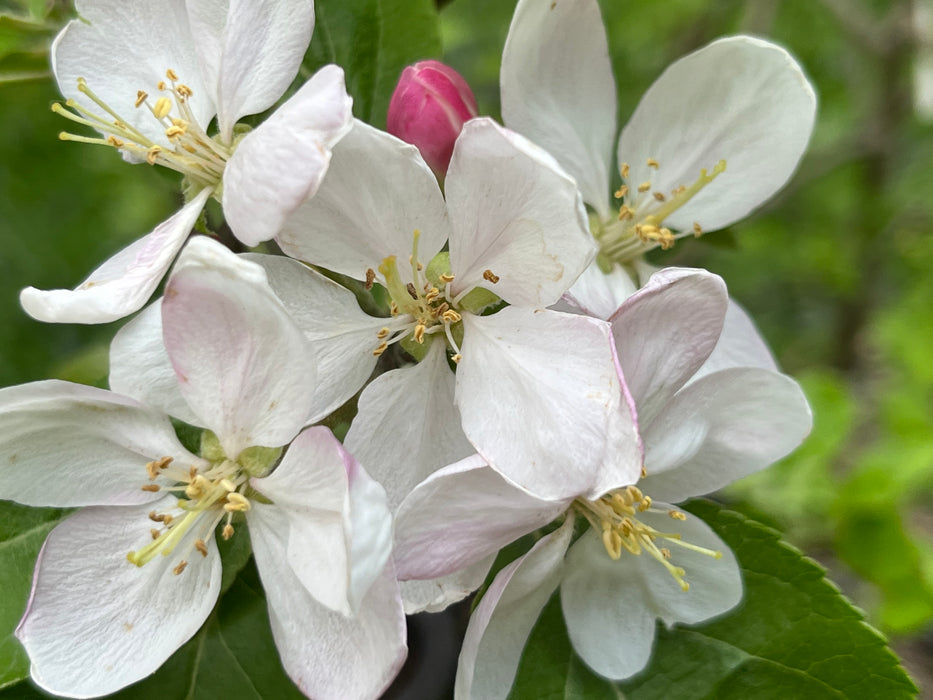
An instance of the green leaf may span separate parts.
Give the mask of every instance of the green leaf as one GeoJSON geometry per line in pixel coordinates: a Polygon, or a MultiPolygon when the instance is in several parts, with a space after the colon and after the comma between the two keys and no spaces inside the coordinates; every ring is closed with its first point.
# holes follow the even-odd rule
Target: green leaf
{"type": "Polygon", "coordinates": [[[68,514],[64,510],[31,508],[6,501],[0,501],[0,603],[0,688],[16,683],[28,676],[29,664],[25,653],[13,633],[23,613],[29,596],[36,557],[49,531],[68,514]]]}
{"type": "Polygon", "coordinates": [[[683,700],[804,697],[808,698],[887,699],[911,698],[918,692],[879,633],[865,623],[863,617],[824,576],[824,570],[780,539],[777,532],[704,500],[690,503],[686,509],[705,520],[735,552],[743,570],[746,592],[744,602],[730,615],[704,625],[667,629],[659,623],[653,659],[646,670],[627,682],[614,684],[593,674],[574,654],[567,637],[557,596],[549,604],[533,630],[520,665],[511,698],[602,698],[623,697],[633,700],[676,697],[683,700]]]}
{"type": "Polygon", "coordinates": [[[384,129],[389,100],[403,68],[421,59],[439,56],[441,49],[436,9],[433,0],[317,0],[316,4],[316,20],[313,38],[303,66],[303,77],[307,78],[319,67],[328,63],[337,63],[345,69],[348,92],[354,97],[353,113],[356,117],[384,129]]]}

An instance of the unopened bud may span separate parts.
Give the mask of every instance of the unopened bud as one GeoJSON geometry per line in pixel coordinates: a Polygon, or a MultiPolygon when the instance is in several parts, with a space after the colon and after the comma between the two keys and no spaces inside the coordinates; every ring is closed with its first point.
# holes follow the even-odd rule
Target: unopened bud
{"type": "Polygon", "coordinates": [[[401,139],[418,147],[424,159],[440,178],[446,174],[455,142],[465,122],[477,116],[478,110],[475,98],[468,84],[455,70],[437,61],[425,60],[405,68],[391,98],[387,118],[387,130],[401,139]]]}

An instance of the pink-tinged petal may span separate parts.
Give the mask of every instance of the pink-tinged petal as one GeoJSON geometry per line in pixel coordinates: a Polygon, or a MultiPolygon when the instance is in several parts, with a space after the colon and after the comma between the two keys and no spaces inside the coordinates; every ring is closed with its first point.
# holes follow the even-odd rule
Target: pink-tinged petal
{"type": "Polygon", "coordinates": [[[394,555],[399,578],[403,580],[435,578],[453,573],[484,559],[516,539],[549,523],[562,514],[570,506],[570,499],[555,501],[542,500],[509,484],[477,455],[463,460],[436,473],[420,484],[402,504],[397,511],[394,555]]]}
{"type": "Polygon", "coordinates": [[[757,367],[777,372],[779,370],[771,351],[749,315],[737,302],[730,298],[723,326],[723,330],[715,347],[707,360],[693,377],[692,381],[711,373],[724,369],[739,367],[757,367]]]}
{"type": "Polygon", "coordinates": [[[280,98],[294,78],[310,41],[314,23],[313,0],[200,0],[186,4],[205,81],[215,99],[221,141],[230,144],[234,125],[242,116],[261,112],[269,108],[280,98]]]}
{"type": "Polygon", "coordinates": [[[667,268],[653,275],[646,285],[626,301],[610,319],[616,349],[626,382],[635,401],[642,426],[648,425],[676,392],[691,378],[710,355],[720,336],[728,300],[725,285],[719,277],[705,271],[686,268],[667,268]]]}
{"type": "Polygon", "coordinates": [[[671,550],[671,563],[685,569],[689,590],[684,591],[663,565],[646,553],[632,555],[624,551],[620,560],[614,561],[608,555],[599,537],[592,530],[579,539],[567,553],[564,577],[561,586],[561,601],[569,635],[575,651],[596,672],[610,679],[620,680],[638,673],[649,662],[655,635],[655,619],[660,618],[669,626],[679,622],[694,624],[728,611],[740,601],[742,594],[741,574],[734,556],[722,541],[698,518],[689,514],[686,521],[673,521],[664,513],[645,513],[638,516],[642,522],[663,532],[679,531],[685,542],[722,553],[719,559],[659,540],[658,544],[671,550]]]}
{"type": "Polygon", "coordinates": [[[312,344],[318,367],[318,381],[315,391],[315,415],[312,422],[331,413],[357,392],[370,377],[377,360],[373,353],[380,341],[376,336],[388,319],[369,316],[361,310],[354,293],[297,261],[282,256],[246,254],[245,258],[262,266],[266,272],[269,283],[295,322],[312,344]]]}
{"type": "Polygon", "coordinates": [[[541,611],[559,584],[565,554],[570,543],[573,531],[573,518],[568,518],[562,527],[540,539],[530,551],[500,571],[471,616],[459,659],[454,698],[465,700],[472,698],[495,700],[506,698],[512,685],[525,644],[541,611]]]}
{"type": "Polygon", "coordinates": [[[517,5],[503,51],[500,78],[503,119],[508,127],[524,135],[550,152],[577,182],[585,201],[596,209],[602,219],[608,217],[609,169],[616,129],[616,91],[608,51],[606,36],[598,5],[595,0],[560,0],[556,2],[521,0],[517,5]]]}
{"type": "Polygon", "coordinates": [[[406,616],[422,612],[440,612],[452,604],[463,599],[480,587],[485,580],[496,558],[495,554],[449,575],[432,579],[403,581],[399,583],[406,616]]]}
{"type": "Polygon", "coordinates": [[[815,119],[816,99],[813,90],[796,61],[783,48],[763,40],[745,36],[722,38],[672,64],[647,91],[619,139],[618,159],[631,165],[629,185],[651,181],[651,189],[666,194],[682,185],[690,186],[700,175],[701,169],[711,170],[721,160],[726,160],[726,170],[665,221],[666,226],[689,231],[697,221],[704,230],[715,230],[741,219],[772,196],[792,175],[808,143],[815,119]],[[646,160],[655,159],[661,167],[653,169],[646,160]]]}
{"type": "Polygon", "coordinates": [[[50,57],[54,73],[62,94],[110,121],[111,117],[77,88],[78,78],[84,78],[92,91],[128,124],[142,132],[149,139],[164,146],[171,145],[164,134],[165,128],[145,106],[136,109],[135,102],[139,90],[149,93],[152,104],[160,95],[156,85],[165,79],[169,68],[177,73],[181,82],[193,90],[188,105],[201,126],[206,128],[215,112],[214,100],[203,82],[184,0],[154,0],[141,3],[128,3],[121,0],[78,0],[76,10],[81,19],[71,20],[52,45],[50,57]]]}
{"type": "Polygon", "coordinates": [[[163,333],[166,347],[176,373],[182,393],[195,415],[218,436],[227,456],[234,459],[243,448],[259,445],[274,447],[284,445],[298,433],[313,411],[316,368],[306,340],[268,284],[263,268],[237,256],[213,240],[197,236],[184,251],[166,287],[163,303],[163,333]]]}
{"type": "Polygon", "coordinates": [[[604,273],[596,262],[592,262],[584,271],[573,285],[564,295],[563,299],[576,309],[587,315],[606,321],[618,310],[622,303],[636,292],[638,288],[628,271],[614,262],[609,273],[604,273]]]}
{"type": "Polygon", "coordinates": [[[335,148],[331,166],[315,197],[307,200],[286,223],[277,241],[288,255],[359,279],[365,279],[367,269],[377,270],[384,258],[395,254],[402,279],[412,279],[408,257],[412,252],[414,230],[420,231],[419,258],[425,265],[442,248],[449,234],[446,206],[436,178],[421,157],[417,148],[356,119],[352,129],[335,148]]]}
{"type": "Polygon", "coordinates": [[[416,485],[437,470],[474,453],[474,449],[465,436],[460,425],[460,416],[454,404],[454,376],[448,365],[444,344],[436,341],[420,363],[387,372],[379,376],[365,388],[358,402],[359,410],[346,436],[346,447],[387,490],[390,508],[394,511],[416,485]]]}
{"type": "Polygon", "coordinates": [[[485,287],[512,304],[543,307],[555,303],[572,284],[594,257],[596,245],[589,231],[586,214],[575,183],[548,154],[516,133],[504,129],[488,118],[478,118],[467,123],[456,143],[445,186],[452,227],[450,242],[450,262],[455,278],[450,288],[456,295],[475,286],[485,287]],[[500,279],[495,283],[486,278],[487,269],[500,279]]]}
{"type": "Polygon", "coordinates": [[[546,310],[537,311],[508,307],[489,317],[465,316],[462,358],[457,371],[457,397],[464,433],[493,468],[515,485],[542,498],[557,499],[587,494],[595,498],[612,488],[637,481],[641,468],[641,445],[636,431],[634,412],[619,375],[608,322],[546,310]]]}
{"type": "Polygon", "coordinates": [[[247,245],[254,246],[279,234],[286,221],[307,198],[315,195],[327,171],[333,147],[352,127],[352,99],[346,94],[343,70],[333,64],[322,68],[294,95],[259,126],[243,138],[225,167],[222,199],[225,217],[237,238],[247,245]]]}
{"type": "Polygon", "coordinates": [[[250,531],[254,554],[268,601],[271,626],[278,651],[288,675],[306,695],[323,700],[360,700],[378,697],[391,682],[403,664],[407,651],[405,644],[405,621],[394,571],[390,563],[370,588],[355,615],[349,617],[325,607],[305,587],[293,570],[286,537],[288,522],[282,509],[258,504],[251,513],[250,531]]]}
{"type": "Polygon", "coordinates": [[[675,395],[653,422],[642,426],[646,452],[645,460],[648,476],[639,486],[654,498],[674,502],[714,491],[737,479],[759,470],[785,456],[798,446],[811,430],[812,416],[805,397],[797,383],[785,375],[758,368],[733,368],[708,375],[690,384],[675,395]]]}
{"type": "Polygon", "coordinates": [[[73,290],[60,289],[45,291],[30,287],[23,289],[20,294],[20,303],[30,316],[43,322],[93,324],[110,322],[124,317],[140,309],[158,285],[187,238],[210,194],[206,188],[175,214],[148,234],[122,250],[99,267],[81,284],[73,290]]]}
{"type": "Polygon", "coordinates": [[[392,525],[383,489],[372,480],[326,427],[313,427],[305,430],[292,442],[281,463],[268,477],[252,479],[251,485],[285,514],[288,522],[287,553],[294,573],[308,592],[329,608],[348,615],[357,608],[372,582],[380,575],[390,554],[392,525]]]}
{"type": "Polygon", "coordinates": [[[196,426],[200,421],[192,412],[181,393],[178,380],[164,345],[162,326],[161,297],[147,307],[118,331],[110,345],[110,366],[109,383],[112,391],[134,398],[144,404],[155,407],[170,415],[196,426]]]}
{"type": "MultiPolygon", "coordinates": [[[[46,691],[70,697],[89,697],[110,694],[152,673],[201,627],[214,605],[220,590],[221,562],[215,547],[209,545],[207,559],[195,554],[180,576],[172,573],[185,551],[192,551],[195,539],[205,534],[192,527],[170,556],[158,556],[140,568],[127,561],[127,554],[151,543],[149,505],[140,507],[87,508],[71,516],[51,532],[38,558],[29,605],[16,633],[31,658],[31,679],[46,691]]],[[[165,499],[166,506],[176,499],[165,499]]]]}
{"type": "Polygon", "coordinates": [[[71,507],[97,504],[132,505],[150,502],[160,497],[141,488],[150,483],[146,463],[168,456],[177,461],[186,472],[191,464],[200,464],[201,460],[185,450],[178,441],[168,417],[127,397],[96,388],[54,380],[50,380],[0,389],[0,497],[33,506],[71,507]]]}

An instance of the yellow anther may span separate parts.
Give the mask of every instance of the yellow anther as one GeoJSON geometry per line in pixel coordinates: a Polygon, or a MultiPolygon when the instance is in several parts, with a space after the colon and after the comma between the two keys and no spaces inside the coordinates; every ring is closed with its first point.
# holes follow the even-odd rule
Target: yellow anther
{"type": "Polygon", "coordinates": [[[500,279],[500,277],[492,272],[490,269],[486,269],[483,273],[483,278],[493,284],[497,284],[500,279]]]}
{"type": "Polygon", "coordinates": [[[187,561],[182,560],[173,570],[173,574],[177,576],[183,572],[187,566],[187,561]]]}
{"type": "Polygon", "coordinates": [[[635,211],[631,207],[627,205],[623,205],[619,211],[618,220],[623,221],[628,220],[634,218],[635,211]]]}
{"type": "Polygon", "coordinates": [[[422,323],[419,322],[415,327],[413,333],[413,337],[416,342],[423,345],[424,339],[424,335],[426,330],[426,326],[422,323]]]}
{"type": "Polygon", "coordinates": [[[627,494],[633,503],[638,502],[642,500],[643,496],[642,492],[637,487],[633,485],[628,485],[625,490],[627,494]]]}
{"type": "Polygon", "coordinates": [[[615,199],[621,199],[625,197],[628,193],[629,189],[627,185],[622,185],[614,194],[615,199]]]}
{"type": "Polygon", "coordinates": [[[456,323],[462,320],[462,316],[458,312],[452,309],[447,309],[442,315],[442,320],[447,323],[456,323]]]}
{"type": "Polygon", "coordinates": [[[647,477],[648,473],[645,465],[642,465],[641,470],[641,478],[643,479],[647,477]]]}
{"type": "Polygon", "coordinates": [[[150,529],[150,534],[153,540],[157,540],[161,535],[160,531],[156,529],[150,529]]]}
{"type": "Polygon", "coordinates": [[[170,526],[174,519],[173,515],[168,514],[164,514],[161,516],[162,520],[161,520],[166,527],[170,526]]]}
{"type": "Polygon", "coordinates": [[[157,85],[157,89],[161,91],[162,91],[166,90],[167,86],[165,82],[164,81],[160,81],[157,85]]]}
{"type": "Polygon", "coordinates": [[[381,340],[387,338],[390,333],[390,329],[387,327],[382,327],[377,334],[377,338],[381,340]]]}
{"type": "Polygon", "coordinates": [[[659,548],[659,550],[661,554],[666,560],[670,560],[671,558],[671,553],[669,549],[665,548],[659,548]]]}
{"type": "Polygon", "coordinates": [[[455,364],[459,364],[463,356],[459,353],[452,355],[451,359],[455,364]]]}
{"type": "Polygon", "coordinates": [[[673,519],[681,521],[686,521],[687,517],[685,513],[677,510],[668,510],[668,515],[673,519]]]}
{"type": "Polygon", "coordinates": [[[122,148],[125,144],[123,141],[112,135],[107,137],[107,142],[117,148],[122,148]]]}
{"type": "Polygon", "coordinates": [[[639,185],[637,189],[639,193],[643,193],[649,191],[651,187],[650,181],[645,181],[639,185]]]}
{"type": "Polygon", "coordinates": [[[675,188],[671,191],[671,195],[675,197],[686,191],[686,185],[682,184],[675,188]]]}
{"type": "Polygon", "coordinates": [[[231,524],[226,524],[222,531],[222,536],[225,541],[229,540],[234,534],[234,529],[231,524]]]}
{"type": "Polygon", "coordinates": [[[605,529],[602,534],[602,540],[608,554],[614,560],[620,559],[622,547],[622,538],[618,533],[610,529],[605,529]]]}
{"type": "Polygon", "coordinates": [[[172,139],[179,138],[185,134],[186,130],[181,127],[174,125],[165,130],[165,134],[167,138],[172,139]]]}
{"type": "Polygon", "coordinates": [[[189,86],[182,84],[176,85],[176,91],[180,97],[187,99],[193,95],[193,92],[189,86]]]}
{"type": "Polygon", "coordinates": [[[135,107],[138,108],[145,102],[148,97],[147,93],[139,89],[135,102],[135,107]]]}
{"type": "Polygon", "coordinates": [[[367,290],[373,289],[372,288],[376,278],[375,271],[371,268],[367,268],[365,275],[365,281],[364,288],[367,290]]]}
{"type": "Polygon", "coordinates": [[[703,230],[699,222],[694,222],[693,225],[693,231],[695,236],[698,237],[702,235],[703,234],[703,230]]]}
{"type": "Polygon", "coordinates": [[[637,507],[640,512],[645,512],[650,508],[652,503],[652,499],[648,496],[643,496],[641,501],[637,507]]]}
{"type": "Polygon", "coordinates": [[[452,282],[455,278],[453,274],[444,273],[444,274],[439,275],[439,280],[446,284],[452,282]]]}
{"type": "Polygon", "coordinates": [[[170,113],[172,107],[172,103],[170,99],[163,96],[157,100],[153,108],[153,113],[157,119],[162,119],[170,113]]]}
{"type": "Polygon", "coordinates": [[[373,350],[373,356],[378,357],[384,353],[388,347],[388,343],[383,340],[377,348],[373,350]]]}
{"type": "Polygon", "coordinates": [[[659,168],[659,164],[657,160],[653,158],[648,158],[646,162],[647,166],[652,168],[657,169],[659,168]]]}
{"type": "Polygon", "coordinates": [[[151,165],[155,164],[162,150],[161,146],[157,145],[153,145],[148,149],[146,158],[147,162],[151,165]]]}
{"type": "Polygon", "coordinates": [[[623,179],[627,179],[629,176],[630,168],[628,163],[624,162],[620,166],[620,174],[623,179]]]}
{"type": "Polygon", "coordinates": [[[161,490],[159,485],[155,484],[146,484],[141,487],[142,491],[153,492],[157,492],[161,490]]]}
{"type": "Polygon", "coordinates": [[[167,69],[165,76],[171,81],[178,81],[178,76],[175,72],[175,71],[171,69],[167,69]]]}
{"type": "Polygon", "coordinates": [[[228,512],[245,512],[251,509],[251,505],[248,499],[241,494],[236,492],[227,494],[226,498],[226,502],[224,505],[224,510],[228,512]]]}
{"type": "Polygon", "coordinates": [[[195,549],[204,557],[208,557],[208,549],[206,544],[203,539],[199,539],[195,541],[195,549]]]}
{"type": "Polygon", "coordinates": [[[394,300],[390,302],[390,312],[393,317],[398,315],[399,314],[399,310],[398,306],[394,300]]]}
{"type": "Polygon", "coordinates": [[[657,201],[662,202],[666,201],[666,199],[665,195],[661,192],[655,192],[654,191],[653,196],[657,201]]]}
{"type": "Polygon", "coordinates": [[[430,304],[438,298],[440,294],[440,289],[433,287],[428,289],[425,295],[425,302],[430,304]]]}

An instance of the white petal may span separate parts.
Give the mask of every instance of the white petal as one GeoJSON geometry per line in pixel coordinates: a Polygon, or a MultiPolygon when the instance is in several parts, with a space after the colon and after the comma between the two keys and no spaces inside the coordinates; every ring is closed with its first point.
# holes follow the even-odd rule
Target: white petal
{"type": "Polygon", "coordinates": [[[466,316],[462,358],[457,371],[457,399],[465,434],[493,468],[515,485],[541,497],[556,499],[587,494],[597,497],[614,487],[638,480],[642,462],[633,411],[621,383],[607,323],[589,317],[508,307],[489,317],[466,316]]]}
{"type": "Polygon", "coordinates": [[[671,65],[648,90],[620,137],[618,159],[631,165],[629,184],[651,180],[652,190],[668,193],[681,185],[690,185],[699,177],[701,169],[711,169],[722,159],[727,163],[725,172],[665,221],[668,226],[687,231],[698,221],[704,230],[719,229],[741,219],[781,188],[792,175],[807,145],[815,118],[816,99],[812,88],[795,60],[781,47],[746,35],[721,39],[671,65]],[[660,166],[657,171],[646,165],[649,158],[656,159],[660,166]]]}
{"type": "MultiPolygon", "coordinates": [[[[212,609],[220,590],[221,562],[215,548],[209,546],[207,559],[195,556],[181,575],[172,574],[180,559],[202,533],[195,526],[183,538],[172,556],[158,556],[140,568],[127,561],[127,554],[151,542],[149,513],[151,505],[131,508],[89,508],[74,514],[54,529],[46,541],[38,559],[30,603],[16,633],[31,658],[31,679],[45,690],[70,697],[104,696],[151,674],[199,629],[212,609]]],[[[174,499],[164,499],[169,506],[174,499]]]]}
{"type": "Polygon", "coordinates": [[[225,217],[237,238],[247,245],[254,246],[277,235],[286,221],[306,198],[314,196],[328,168],[333,147],[349,131],[352,121],[352,99],[346,94],[343,70],[333,64],[322,68],[294,95],[258,127],[244,137],[226,166],[223,179],[223,205],[225,217]]]}
{"type": "Polygon", "coordinates": [[[430,579],[451,574],[484,559],[518,538],[551,522],[569,508],[570,500],[546,501],[524,492],[508,483],[477,456],[473,456],[436,473],[419,485],[397,510],[395,560],[399,579],[430,579]]]}
{"type": "Polygon", "coordinates": [[[710,354],[719,339],[727,306],[727,292],[721,278],[705,271],[686,268],[667,268],[655,274],[644,287],[626,301],[610,319],[616,349],[626,382],[636,403],[640,424],[648,425],[676,392],[693,376],[710,354]]]}
{"type": "Polygon", "coordinates": [[[785,456],[800,444],[812,428],[812,416],[805,397],[796,382],[785,375],[758,368],[733,368],[708,375],[692,383],[676,394],[653,423],[642,426],[646,452],[645,460],[648,476],[640,486],[653,497],[673,502],[714,491],[741,477],[759,470],[785,456]]]}
{"type": "Polygon", "coordinates": [[[295,322],[312,344],[318,367],[318,383],[314,394],[321,418],[332,412],[358,391],[371,376],[377,358],[372,354],[378,344],[377,334],[388,319],[372,317],[362,311],[353,293],[305,265],[283,256],[245,254],[245,258],[262,266],[267,274],[269,283],[295,322]]]}
{"type": "Polygon", "coordinates": [[[445,185],[448,207],[451,219],[450,260],[455,279],[451,286],[455,294],[476,286],[485,287],[512,304],[544,307],[554,303],[572,284],[594,257],[596,245],[589,231],[586,214],[575,183],[547,153],[517,134],[504,129],[488,118],[478,118],[466,123],[455,145],[445,185]],[[487,269],[500,278],[496,284],[483,277],[487,269]]]}
{"type": "Polygon", "coordinates": [[[444,342],[435,342],[420,363],[387,372],[379,376],[365,388],[358,402],[359,410],[346,436],[346,447],[387,490],[390,507],[394,511],[415,486],[435,471],[476,452],[460,428],[460,416],[454,404],[454,376],[448,367],[444,342]]]}
{"type": "Polygon", "coordinates": [[[713,351],[707,360],[694,376],[692,381],[706,375],[720,370],[736,367],[757,367],[777,372],[779,369],[767,344],[747,312],[736,302],[730,298],[721,335],[713,351]]]}
{"type": "Polygon", "coordinates": [[[202,423],[216,433],[228,457],[234,458],[246,447],[257,445],[276,447],[288,443],[313,413],[316,369],[307,342],[266,281],[263,268],[237,256],[211,239],[197,236],[183,252],[166,288],[163,304],[163,331],[165,343],[186,401],[202,423]]]}
{"type": "Polygon", "coordinates": [[[573,530],[573,519],[569,518],[562,527],[539,540],[530,551],[500,571],[472,614],[461,651],[456,678],[455,699],[460,700],[475,698],[494,700],[508,696],[527,639],[541,611],[559,583],[565,553],[570,543],[573,530]]]}
{"type": "Polygon", "coordinates": [[[242,116],[261,112],[272,106],[281,96],[294,78],[309,43],[314,23],[313,0],[200,0],[186,4],[205,80],[210,87],[217,106],[220,137],[226,144],[231,141],[233,126],[242,116]]]}
{"type": "Polygon", "coordinates": [[[137,91],[148,92],[151,104],[159,97],[157,83],[166,80],[166,71],[170,69],[177,73],[181,82],[191,88],[193,93],[188,104],[200,125],[206,128],[215,112],[211,92],[206,89],[202,78],[184,0],[153,0],[142,3],[128,3],[121,0],[85,0],[75,3],[80,19],[72,20],[58,36],[53,44],[50,57],[56,79],[62,94],[110,121],[111,117],[77,89],[78,78],[85,78],[90,89],[116,112],[126,123],[142,132],[148,139],[166,146],[170,145],[164,134],[165,128],[145,107],[135,108],[137,91]]]}
{"type": "Polygon", "coordinates": [[[59,323],[104,323],[119,319],[140,309],[158,285],[187,238],[210,194],[206,188],[179,211],[148,234],[120,251],[95,270],[83,283],[73,290],[63,289],[44,291],[29,287],[21,290],[20,301],[25,311],[36,320],[59,323]]]}
{"type": "Polygon", "coordinates": [[[399,583],[406,616],[422,612],[440,612],[452,604],[461,600],[480,587],[485,580],[497,556],[494,554],[447,576],[424,580],[411,580],[399,583]]]}
{"type": "MultiPolygon", "coordinates": [[[[351,569],[350,549],[352,533],[348,487],[348,472],[352,459],[326,427],[314,427],[302,431],[291,444],[277,468],[268,477],[251,479],[251,485],[272,502],[287,520],[287,552],[292,570],[307,591],[327,607],[345,614],[350,614],[349,592],[351,569]]],[[[254,511],[258,513],[258,528],[267,522],[261,512],[270,507],[257,505],[247,514],[252,528],[254,511]]]]}
{"type": "Polygon", "coordinates": [[[165,348],[162,331],[162,299],[159,298],[121,328],[114,337],[110,347],[110,366],[109,385],[114,392],[128,396],[193,425],[197,425],[200,421],[192,412],[181,393],[178,379],[165,348]]]}
{"type": "Polygon", "coordinates": [[[618,264],[614,263],[609,273],[604,273],[594,260],[586,269],[562,298],[585,314],[607,321],[619,308],[624,301],[638,290],[630,274],[618,264]]]}
{"type": "Polygon", "coordinates": [[[394,678],[405,659],[405,622],[394,571],[390,564],[372,586],[355,615],[348,617],[324,607],[304,587],[292,568],[285,537],[287,527],[284,512],[274,507],[259,505],[251,512],[251,536],[254,554],[268,601],[272,632],[283,664],[289,676],[306,695],[323,700],[350,700],[377,698],[394,678]]]}
{"type": "Polygon", "coordinates": [[[53,380],[10,387],[0,390],[0,497],[28,505],[66,507],[96,504],[130,505],[150,502],[159,496],[140,490],[149,480],[145,466],[147,462],[168,456],[177,460],[185,470],[201,461],[180,446],[168,417],[129,398],[100,389],[53,380]]]}
{"type": "Polygon", "coordinates": [[[436,179],[415,147],[356,119],[352,129],[336,147],[330,169],[315,197],[307,200],[286,223],[277,241],[288,255],[363,280],[369,267],[376,271],[385,257],[395,254],[403,279],[411,279],[408,257],[412,252],[414,230],[420,230],[419,259],[426,265],[445,243],[449,234],[446,206],[436,179]]]}
{"type": "Polygon", "coordinates": [[[538,0],[521,0],[516,8],[503,52],[500,79],[503,120],[508,127],[524,135],[550,152],[577,182],[585,201],[596,209],[602,218],[608,217],[609,170],[616,127],[616,92],[608,51],[606,36],[598,5],[594,0],[561,0],[557,3],[538,0]]]}
{"type": "Polygon", "coordinates": [[[658,546],[667,546],[671,551],[672,563],[686,570],[685,579],[691,587],[685,592],[661,564],[646,553],[632,555],[623,551],[622,559],[614,561],[609,557],[599,537],[591,530],[575,543],[567,554],[564,578],[561,584],[561,602],[570,638],[575,650],[588,665],[599,674],[615,680],[627,678],[641,670],[649,661],[655,633],[655,618],[661,618],[668,626],[678,622],[694,624],[728,611],[740,601],[742,594],[741,572],[729,548],[698,518],[689,514],[686,521],[673,521],[663,513],[645,513],[638,516],[642,522],[663,532],[677,531],[682,535],[682,541],[722,553],[719,559],[658,539],[658,546]]]}

